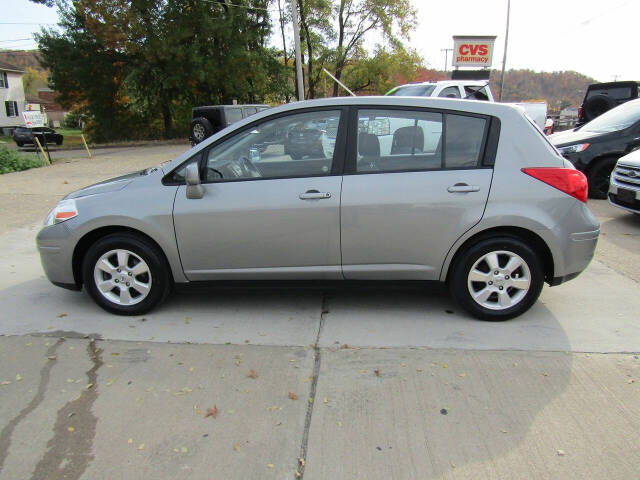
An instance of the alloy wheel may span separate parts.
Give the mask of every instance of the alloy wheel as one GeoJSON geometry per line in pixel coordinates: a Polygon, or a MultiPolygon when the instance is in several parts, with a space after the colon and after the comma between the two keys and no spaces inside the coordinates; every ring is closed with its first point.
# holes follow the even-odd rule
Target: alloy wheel
{"type": "Polygon", "coordinates": [[[474,301],[483,307],[492,310],[504,310],[510,308],[519,303],[524,299],[531,286],[531,273],[529,267],[522,257],[510,251],[500,250],[487,253],[477,260],[469,271],[467,278],[467,283],[470,295],[474,301]]]}
{"type": "Polygon", "coordinates": [[[126,249],[115,249],[107,252],[100,256],[94,267],[94,280],[98,291],[105,298],[115,304],[125,306],[134,305],[143,301],[148,295],[151,289],[152,279],[150,268],[140,256],[126,249]]]}

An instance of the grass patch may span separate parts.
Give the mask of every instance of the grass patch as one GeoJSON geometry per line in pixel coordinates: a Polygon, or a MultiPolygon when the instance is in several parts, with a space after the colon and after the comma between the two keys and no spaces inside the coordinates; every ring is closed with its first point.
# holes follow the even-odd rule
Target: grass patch
{"type": "Polygon", "coordinates": [[[40,167],[44,165],[43,161],[35,154],[23,154],[13,150],[11,150],[3,146],[0,146],[0,174],[27,170],[27,169],[40,167]]]}

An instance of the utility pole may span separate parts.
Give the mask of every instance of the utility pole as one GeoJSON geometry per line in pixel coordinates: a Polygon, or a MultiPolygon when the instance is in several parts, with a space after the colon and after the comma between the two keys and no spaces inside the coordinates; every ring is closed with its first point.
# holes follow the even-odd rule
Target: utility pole
{"type": "Polygon", "coordinates": [[[446,49],[440,49],[441,52],[445,52],[445,65],[444,69],[445,75],[446,77],[448,62],[448,52],[452,52],[454,50],[450,48],[449,49],[445,48],[446,49]]]}
{"type": "Polygon", "coordinates": [[[508,37],[509,30],[510,8],[510,0],[507,0],[507,16],[505,38],[504,51],[501,76],[500,87],[499,101],[502,101],[504,86],[504,78],[506,62],[507,55],[508,37]]]}
{"type": "Polygon", "coordinates": [[[299,101],[304,100],[304,82],[303,78],[301,54],[300,35],[297,10],[297,0],[290,0],[294,35],[295,48],[297,81],[298,89],[297,96],[299,101]]]}

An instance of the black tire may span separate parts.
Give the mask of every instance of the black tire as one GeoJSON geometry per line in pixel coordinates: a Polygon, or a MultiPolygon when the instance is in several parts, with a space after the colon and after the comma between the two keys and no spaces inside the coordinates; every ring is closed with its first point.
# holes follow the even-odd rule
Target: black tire
{"type": "Polygon", "coordinates": [[[16,142],[17,146],[19,147],[23,147],[24,143],[22,142],[16,142]]]}
{"type": "Polygon", "coordinates": [[[213,126],[209,120],[203,117],[200,117],[193,120],[191,124],[190,131],[190,137],[194,145],[201,142],[213,134],[214,132],[213,126]]]}
{"type": "Polygon", "coordinates": [[[589,197],[595,199],[607,199],[611,174],[617,162],[617,158],[608,157],[606,158],[597,160],[595,165],[589,169],[587,175],[588,183],[589,197]]]}
{"type": "MultiPolygon", "coordinates": [[[[484,239],[470,246],[458,255],[452,268],[449,278],[449,288],[451,295],[457,302],[463,308],[478,319],[490,321],[504,321],[525,313],[535,303],[541,292],[544,281],[544,272],[539,256],[527,243],[515,237],[507,236],[501,236],[484,239]],[[479,293],[483,287],[474,282],[470,286],[468,280],[470,271],[483,257],[492,252],[503,252],[515,254],[521,258],[528,269],[529,286],[527,291],[507,286],[503,292],[518,301],[510,307],[500,307],[496,304],[497,309],[487,308],[479,303],[471,296],[470,288],[477,288],[479,293]]],[[[511,281],[520,277],[527,277],[527,270],[514,270],[514,277],[511,281]]],[[[505,266],[507,255],[502,254],[498,256],[501,271],[505,266]]],[[[503,279],[497,280],[490,288],[488,283],[484,286],[489,289],[498,289],[497,285],[507,281],[503,279]]],[[[487,301],[499,302],[497,291],[488,296],[487,301]]],[[[475,269],[480,269],[485,264],[481,263],[475,269]]]]}
{"type": "Polygon", "coordinates": [[[595,95],[584,102],[583,110],[585,119],[586,121],[590,121],[604,113],[609,110],[615,106],[614,100],[609,97],[605,95],[595,95]]]}
{"type": "MultiPolygon", "coordinates": [[[[162,303],[170,292],[172,283],[169,267],[161,250],[148,240],[141,236],[130,233],[114,233],[106,236],[96,241],[88,250],[83,259],[82,268],[83,281],[86,291],[98,305],[107,311],[120,315],[141,315],[162,303]],[[144,299],[131,305],[122,305],[108,299],[98,289],[94,275],[94,268],[99,259],[106,253],[117,249],[126,250],[141,258],[148,267],[150,288],[144,299]]],[[[119,291],[117,286],[111,293],[115,294],[119,291]]]]}

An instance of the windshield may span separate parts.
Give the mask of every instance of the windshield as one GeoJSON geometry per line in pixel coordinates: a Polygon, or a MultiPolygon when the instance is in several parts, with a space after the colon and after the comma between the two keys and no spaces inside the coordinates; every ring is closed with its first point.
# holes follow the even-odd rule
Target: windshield
{"type": "Polygon", "coordinates": [[[632,125],[640,119],[640,100],[634,100],[623,104],[606,112],[583,126],[581,130],[585,131],[600,132],[612,132],[624,129],[632,125]]]}
{"type": "Polygon", "coordinates": [[[430,96],[434,89],[435,89],[435,85],[431,84],[426,85],[411,85],[399,87],[392,91],[387,94],[389,96],[430,96]]]}

